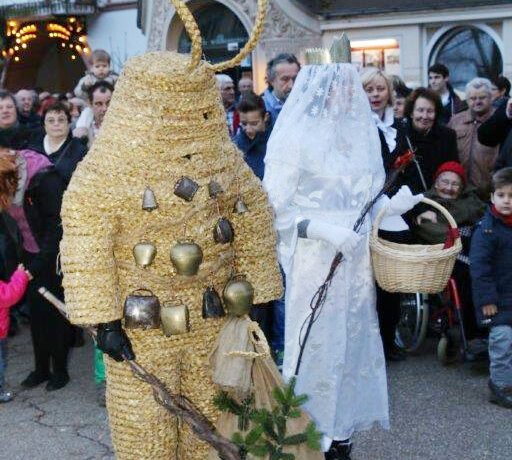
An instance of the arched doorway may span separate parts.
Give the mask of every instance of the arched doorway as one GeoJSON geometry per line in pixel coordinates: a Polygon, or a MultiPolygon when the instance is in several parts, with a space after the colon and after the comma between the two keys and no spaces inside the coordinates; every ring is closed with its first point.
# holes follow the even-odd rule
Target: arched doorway
{"type": "MultiPolygon", "coordinates": [[[[37,37],[27,42],[27,46],[19,51],[16,56],[9,59],[5,70],[4,86],[11,91],[16,91],[21,88],[32,87],[38,87],[51,92],[63,92],[72,91],[77,82],[83,75],[86,69],[80,53],[70,46],[70,40],[65,42],[50,36],[47,32],[47,22],[34,23],[38,30],[37,37]]],[[[23,23],[18,27],[22,29],[23,23]]]]}
{"type": "MultiPolygon", "coordinates": [[[[236,14],[223,4],[212,0],[192,0],[187,3],[195,18],[201,31],[203,46],[203,53],[208,61],[214,63],[225,61],[234,57],[245,44],[249,37],[246,29],[236,14]]],[[[170,25],[167,40],[167,49],[174,49],[181,53],[189,53],[191,48],[191,42],[180,20],[175,15],[170,25]]],[[[250,73],[252,69],[252,62],[250,54],[238,68],[229,69],[225,72],[230,74],[235,81],[239,80],[242,74],[250,73]]]]}
{"type": "Polygon", "coordinates": [[[503,60],[501,51],[495,38],[488,27],[482,27],[474,25],[464,25],[450,28],[435,39],[428,64],[441,63],[447,66],[450,71],[450,81],[455,88],[463,91],[467,82],[478,76],[493,79],[503,72],[503,60]]]}

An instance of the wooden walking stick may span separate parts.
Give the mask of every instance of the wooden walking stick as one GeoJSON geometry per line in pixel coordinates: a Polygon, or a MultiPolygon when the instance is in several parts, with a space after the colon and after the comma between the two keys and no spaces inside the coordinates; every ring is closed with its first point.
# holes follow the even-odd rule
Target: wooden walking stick
{"type": "MultiPolygon", "coordinates": [[[[173,394],[166,388],[164,383],[135,360],[126,360],[135,376],[141,380],[151,385],[155,401],[165,408],[173,415],[179,417],[187,423],[198,437],[215,448],[223,460],[241,460],[239,449],[237,445],[219,434],[213,425],[194,405],[190,400],[183,396],[173,394]]],[[[39,287],[38,291],[47,301],[58,309],[60,313],[67,317],[66,307],[64,303],[44,287],[39,287]]],[[[95,340],[97,335],[96,327],[87,326],[83,327],[95,340]]]]}

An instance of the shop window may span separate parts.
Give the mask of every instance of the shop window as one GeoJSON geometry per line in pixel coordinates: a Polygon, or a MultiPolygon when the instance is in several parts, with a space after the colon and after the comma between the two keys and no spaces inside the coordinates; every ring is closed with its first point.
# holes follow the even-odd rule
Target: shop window
{"type": "Polygon", "coordinates": [[[430,57],[430,64],[441,63],[447,66],[450,71],[450,81],[455,88],[463,91],[467,82],[478,76],[493,79],[502,73],[503,62],[500,50],[493,38],[488,33],[481,29],[473,26],[462,26],[451,29],[438,40],[430,57]]]}
{"type": "Polygon", "coordinates": [[[359,69],[365,67],[372,66],[377,67],[391,75],[401,75],[400,55],[399,42],[395,39],[375,39],[371,40],[355,40],[351,42],[352,56],[352,62],[359,69]]]}

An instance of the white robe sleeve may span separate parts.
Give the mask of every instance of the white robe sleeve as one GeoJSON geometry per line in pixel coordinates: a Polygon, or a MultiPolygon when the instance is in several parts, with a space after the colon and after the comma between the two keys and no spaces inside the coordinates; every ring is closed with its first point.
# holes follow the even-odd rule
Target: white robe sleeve
{"type": "Polygon", "coordinates": [[[297,242],[298,234],[297,225],[302,219],[300,209],[294,202],[294,197],[299,183],[300,175],[300,169],[287,164],[266,163],[263,181],[263,185],[268,195],[275,212],[275,226],[278,233],[278,250],[279,260],[285,272],[288,272],[291,265],[297,242]]]}

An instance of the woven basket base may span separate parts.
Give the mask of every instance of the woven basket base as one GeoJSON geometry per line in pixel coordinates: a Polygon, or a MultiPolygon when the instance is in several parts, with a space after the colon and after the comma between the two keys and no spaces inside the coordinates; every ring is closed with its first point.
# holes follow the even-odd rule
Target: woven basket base
{"type": "Polygon", "coordinates": [[[371,249],[372,263],[376,280],[379,286],[388,292],[411,293],[435,293],[443,291],[452,273],[456,258],[461,249],[460,239],[451,249],[443,250],[443,245],[405,245],[391,242],[380,239],[376,240],[371,238],[371,249]]]}

